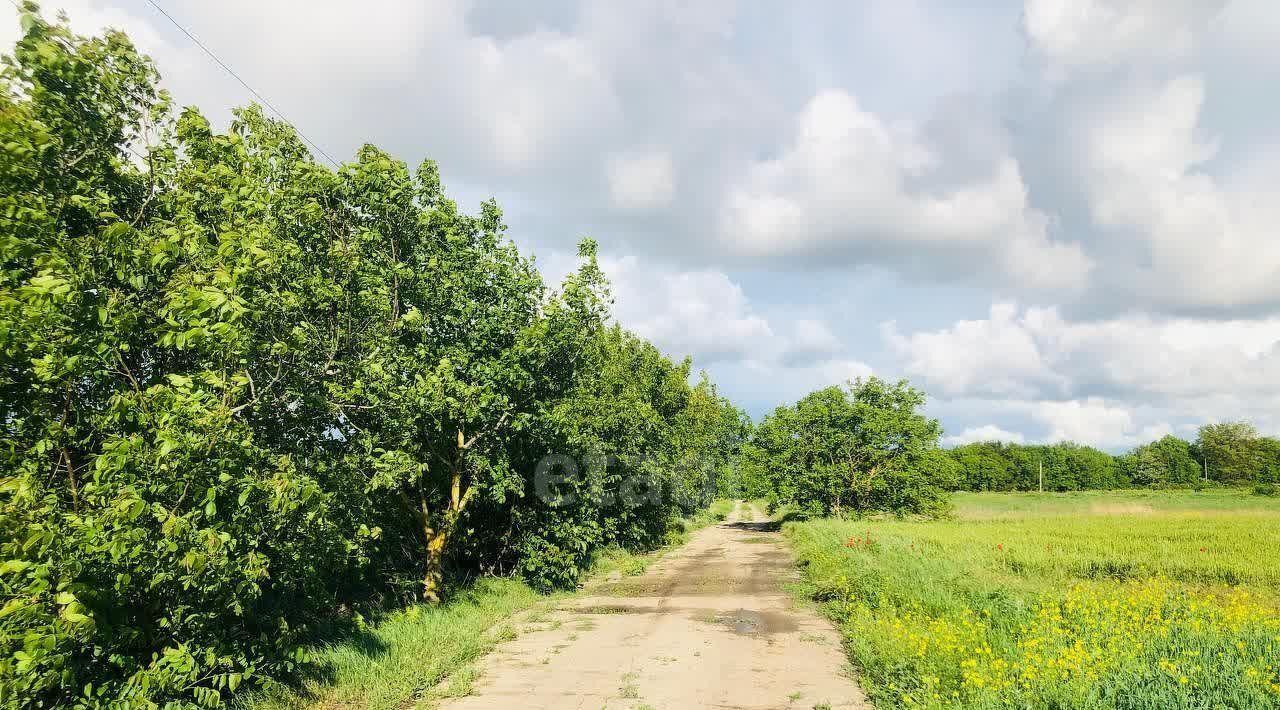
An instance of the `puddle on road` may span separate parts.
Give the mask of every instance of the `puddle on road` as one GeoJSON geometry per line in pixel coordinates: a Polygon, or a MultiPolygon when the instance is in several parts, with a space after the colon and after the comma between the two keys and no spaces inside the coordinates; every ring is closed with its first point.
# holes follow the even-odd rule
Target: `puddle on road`
{"type": "Polygon", "coordinates": [[[775,612],[762,612],[744,609],[739,609],[732,612],[717,614],[714,619],[715,623],[725,625],[736,633],[748,635],[766,634],[795,631],[798,627],[794,619],[787,614],[775,612]]]}

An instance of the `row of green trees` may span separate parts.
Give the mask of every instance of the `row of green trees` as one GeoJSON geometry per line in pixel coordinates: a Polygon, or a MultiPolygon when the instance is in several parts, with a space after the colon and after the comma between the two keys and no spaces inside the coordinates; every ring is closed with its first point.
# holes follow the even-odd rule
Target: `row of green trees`
{"type": "Polygon", "coordinates": [[[677,517],[705,504],[747,433],[745,419],[705,378],[691,386],[690,363],[672,363],[650,344],[608,323],[611,299],[591,241],[581,243],[579,269],[552,291],[508,238],[496,203],[465,215],[446,197],[436,165],[426,161],[415,171],[370,145],[336,172],[315,163],[291,127],[243,109],[224,134],[191,108],[175,116],[151,66],[119,32],[83,39],[26,6],[23,35],[0,75],[0,703],[7,707],[151,707],[169,702],[215,706],[238,687],[288,675],[307,660],[301,646],[314,623],[363,604],[443,596],[452,573],[517,572],[541,588],[572,584],[600,545],[650,546],[660,542],[677,517]]]}
{"type": "Polygon", "coordinates": [[[872,378],[813,392],[791,406],[779,407],[756,426],[749,442],[742,447],[738,467],[721,482],[727,494],[771,499],[810,515],[877,513],[940,515],[948,511],[947,491],[1064,491],[1145,487],[1193,487],[1254,484],[1267,489],[1280,481],[1280,440],[1260,435],[1253,426],[1239,421],[1204,425],[1194,443],[1169,435],[1119,456],[1069,441],[1045,446],[983,441],[942,450],[938,423],[920,413],[926,396],[905,382],[891,383],[872,378]]]}
{"type": "Polygon", "coordinates": [[[1026,445],[995,442],[981,442],[956,447],[949,452],[958,470],[945,474],[957,489],[977,491],[1018,491],[1039,490],[1060,491],[1132,487],[1191,487],[1213,485],[1275,484],[1280,481],[1280,440],[1260,435],[1252,425],[1244,422],[1226,422],[1202,426],[1194,442],[1170,435],[1138,447],[1122,455],[1113,455],[1088,446],[1067,442],[1050,445],[1026,445]]]}

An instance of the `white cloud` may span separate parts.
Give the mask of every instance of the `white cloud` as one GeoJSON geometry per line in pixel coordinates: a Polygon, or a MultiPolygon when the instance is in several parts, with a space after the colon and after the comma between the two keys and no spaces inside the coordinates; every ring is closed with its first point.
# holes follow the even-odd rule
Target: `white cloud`
{"type": "Polygon", "coordinates": [[[693,356],[697,364],[739,363],[774,377],[784,370],[802,370],[823,386],[870,374],[870,366],[842,355],[843,345],[823,321],[801,317],[767,318],[755,308],[740,286],[720,270],[678,270],[645,263],[633,256],[618,257],[602,256],[601,265],[613,285],[616,318],[623,325],[675,357],[693,356]]]}
{"type": "Polygon", "coordinates": [[[1049,440],[1073,439],[1112,447],[1168,431],[1171,420],[1205,421],[1248,418],[1269,430],[1280,424],[1270,405],[1280,397],[1280,318],[1222,321],[1135,315],[1095,321],[1068,321],[1054,308],[1020,308],[1012,304],[995,304],[986,319],[962,321],[943,329],[902,334],[892,322],[883,328],[884,335],[902,370],[946,398],[968,398],[982,402],[981,408],[1020,412],[1047,426],[1049,440]]]}
{"type": "Polygon", "coordinates": [[[783,358],[786,362],[803,363],[829,359],[839,355],[842,345],[837,337],[824,322],[810,318],[792,319],[785,352],[783,358]]]}
{"type": "Polygon", "coordinates": [[[612,201],[615,206],[627,210],[650,210],[667,206],[671,202],[675,189],[674,167],[670,154],[664,151],[654,152],[621,154],[612,156],[607,162],[606,173],[612,201]]]}
{"type": "Polygon", "coordinates": [[[755,357],[762,345],[772,343],[776,335],[767,320],[754,312],[741,288],[722,272],[713,270],[675,271],[656,268],[643,264],[633,256],[602,259],[602,266],[613,284],[616,303],[615,310],[619,322],[643,337],[650,339],[675,356],[692,355],[703,364],[724,360],[741,360],[755,357]]]}
{"type": "Polygon", "coordinates": [[[1280,207],[1270,196],[1280,177],[1274,158],[1279,135],[1255,136],[1246,152],[1230,144],[1232,135],[1215,130],[1208,116],[1240,125],[1232,114],[1257,110],[1247,77],[1271,65],[1280,30],[1273,8],[1248,0],[1025,0],[1024,27],[1033,50],[1045,60],[1042,77],[1056,93],[1052,112],[1063,119],[1058,129],[1071,166],[1061,178],[1083,197],[1089,221],[1087,241],[1108,252],[1102,277],[1105,299],[1135,303],[1160,312],[1215,312],[1221,314],[1280,303],[1280,283],[1273,277],[1280,258],[1280,242],[1272,238],[1280,207]],[[1235,154],[1224,157],[1224,143],[1235,154]]]}
{"type": "Polygon", "coordinates": [[[1132,265],[1128,277],[1133,289],[1155,303],[1176,306],[1222,308],[1280,303],[1280,279],[1275,278],[1280,258],[1280,240],[1275,239],[1275,225],[1280,224],[1280,204],[1270,196],[1280,179],[1280,171],[1273,167],[1258,173],[1215,177],[1206,170],[1217,153],[1217,141],[1199,126],[1207,88],[1200,77],[1187,74],[1091,108],[1082,120],[1085,145],[1081,153],[1086,189],[1093,217],[1100,226],[1133,235],[1143,247],[1145,263],[1132,265]]]}
{"type": "Polygon", "coordinates": [[[1024,28],[1033,45],[1051,62],[1063,70],[1076,70],[1112,66],[1119,63],[1167,61],[1185,56],[1197,47],[1205,24],[1228,3],[1224,0],[1026,0],[1023,17],[1024,28]]]}
{"type": "Polygon", "coordinates": [[[833,385],[840,385],[860,379],[866,379],[874,374],[871,366],[863,362],[850,359],[837,358],[829,360],[821,361],[813,368],[817,381],[812,389],[833,385]]]}
{"type": "Polygon", "coordinates": [[[1016,305],[1007,303],[993,304],[986,320],[964,320],[942,330],[901,334],[895,322],[886,323],[882,328],[883,338],[902,362],[906,374],[926,379],[938,393],[952,396],[968,394],[987,396],[1007,395],[1025,397],[1048,390],[1063,390],[1069,381],[1051,368],[1036,326],[1050,314],[1036,309],[1021,316],[1016,305]]]}
{"type": "Polygon", "coordinates": [[[886,325],[885,337],[907,373],[920,378],[948,396],[987,396],[1004,394],[1022,397],[1059,397],[1093,393],[1137,399],[1163,405],[1229,393],[1244,397],[1264,393],[1280,395],[1280,318],[1226,321],[1128,316],[1105,320],[1073,322],[1063,319],[1056,308],[1020,308],[1013,304],[994,304],[987,319],[964,321],[940,330],[901,334],[893,324],[886,325]]]}
{"type": "Polygon", "coordinates": [[[1069,441],[1107,448],[1129,447],[1157,439],[1172,432],[1172,428],[1167,422],[1158,422],[1139,426],[1135,421],[1134,413],[1127,407],[1110,404],[1099,398],[1089,398],[1084,400],[1048,401],[1036,403],[1031,410],[1031,416],[1046,425],[1048,429],[1046,440],[1050,443],[1069,441]]]}
{"type": "Polygon", "coordinates": [[[1025,443],[1025,438],[1023,434],[1006,430],[994,425],[987,425],[968,428],[956,435],[943,436],[942,444],[947,447],[952,447],[979,442],[988,442],[1025,443]]]}
{"type": "Polygon", "coordinates": [[[987,156],[988,170],[932,187],[913,187],[944,171],[947,158],[924,143],[910,126],[894,126],[862,108],[854,97],[841,90],[825,90],[812,98],[797,118],[793,138],[778,158],[756,163],[727,193],[722,215],[721,240],[726,246],[759,257],[792,257],[810,255],[900,265],[926,261],[930,270],[956,280],[985,274],[1040,289],[1082,287],[1091,265],[1077,245],[1051,242],[1047,234],[1047,216],[1030,207],[1017,161],[1009,156],[987,156]],[[959,254],[963,261],[947,261],[959,254]]]}

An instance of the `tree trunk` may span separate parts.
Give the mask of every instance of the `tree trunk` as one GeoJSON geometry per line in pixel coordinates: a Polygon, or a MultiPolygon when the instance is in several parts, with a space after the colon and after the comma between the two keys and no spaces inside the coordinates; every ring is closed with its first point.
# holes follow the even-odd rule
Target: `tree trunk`
{"type": "MultiPolygon", "coordinates": [[[[419,518],[426,543],[426,553],[423,583],[423,595],[425,600],[432,603],[442,601],[443,574],[446,561],[446,551],[450,536],[470,497],[470,490],[464,490],[461,456],[459,456],[451,473],[450,490],[450,497],[443,514],[435,517],[439,525],[431,526],[431,519],[427,516],[425,501],[422,507],[422,512],[419,518]]],[[[462,433],[459,431],[459,443],[462,444],[462,433]]]]}
{"type": "Polygon", "coordinates": [[[426,601],[433,603],[440,602],[442,598],[443,574],[445,558],[445,551],[448,535],[447,530],[436,530],[428,529],[424,531],[427,539],[425,571],[423,581],[423,596],[426,601]]]}

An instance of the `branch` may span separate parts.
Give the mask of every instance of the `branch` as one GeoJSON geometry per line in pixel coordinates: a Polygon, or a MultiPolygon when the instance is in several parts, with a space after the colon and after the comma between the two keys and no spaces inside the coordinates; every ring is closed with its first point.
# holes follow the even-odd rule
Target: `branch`
{"type": "Polygon", "coordinates": [[[330,401],[326,403],[340,410],[347,409],[369,410],[378,408],[373,405],[364,405],[346,404],[330,401]]]}
{"type": "MultiPolygon", "coordinates": [[[[256,390],[254,381],[250,373],[246,369],[245,373],[249,383],[251,398],[250,400],[238,406],[231,409],[230,413],[234,415],[258,402],[260,398],[259,394],[256,390]]],[[[264,395],[268,392],[279,382],[282,377],[283,371],[283,362],[277,366],[276,371],[272,379],[262,391],[264,395]]]]}
{"type": "Polygon", "coordinates": [[[459,448],[462,450],[468,450],[482,437],[494,433],[500,429],[509,417],[512,409],[508,408],[503,413],[499,419],[493,426],[474,435],[468,440],[461,442],[462,435],[460,431],[459,435],[460,443],[459,448]]]}

